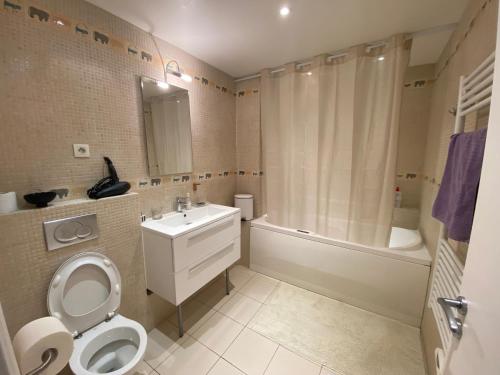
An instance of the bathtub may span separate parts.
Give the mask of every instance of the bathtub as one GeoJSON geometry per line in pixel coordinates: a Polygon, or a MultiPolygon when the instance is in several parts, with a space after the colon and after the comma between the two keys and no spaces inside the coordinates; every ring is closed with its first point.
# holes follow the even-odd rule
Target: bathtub
{"type": "Polygon", "coordinates": [[[385,316],[416,327],[420,326],[425,300],[430,271],[431,257],[418,231],[394,227],[391,234],[390,244],[388,248],[376,248],[325,237],[312,233],[276,226],[266,221],[266,215],[251,222],[250,235],[250,267],[256,271],[277,279],[385,316]]]}

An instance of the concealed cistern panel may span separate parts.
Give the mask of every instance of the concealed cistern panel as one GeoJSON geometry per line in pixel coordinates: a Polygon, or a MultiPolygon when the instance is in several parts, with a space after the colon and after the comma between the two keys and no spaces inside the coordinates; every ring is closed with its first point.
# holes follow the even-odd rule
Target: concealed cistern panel
{"type": "Polygon", "coordinates": [[[47,249],[49,251],[72,245],[93,239],[98,238],[99,232],[97,224],[97,218],[96,214],[90,214],[45,222],[43,224],[47,249]]]}

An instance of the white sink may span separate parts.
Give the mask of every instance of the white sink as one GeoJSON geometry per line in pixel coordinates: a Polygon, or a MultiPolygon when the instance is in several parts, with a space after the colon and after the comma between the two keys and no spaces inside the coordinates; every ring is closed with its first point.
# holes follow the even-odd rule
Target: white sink
{"type": "Polygon", "coordinates": [[[149,219],[141,224],[144,229],[156,232],[170,238],[174,238],[178,237],[221,219],[233,215],[241,209],[237,208],[212,204],[207,205],[202,207],[196,207],[181,213],[170,213],[166,215],[161,219],[157,220],[149,219]]]}
{"type": "MultiPolygon", "coordinates": [[[[240,209],[231,207],[210,204],[206,206],[194,208],[181,213],[169,213],[159,220],[150,219],[142,224],[142,235],[147,289],[178,307],[179,317],[182,317],[180,305],[202,287],[226,270],[241,257],[241,222],[240,209]]],[[[179,328],[180,337],[184,333],[180,323],[179,328]]],[[[226,283],[226,294],[230,284],[226,283]]]]}

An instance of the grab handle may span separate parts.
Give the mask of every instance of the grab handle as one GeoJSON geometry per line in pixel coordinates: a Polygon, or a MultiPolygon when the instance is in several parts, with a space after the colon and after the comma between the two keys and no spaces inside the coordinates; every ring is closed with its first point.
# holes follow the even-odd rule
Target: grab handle
{"type": "Polygon", "coordinates": [[[211,226],[204,228],[196,233],[196,232],[186,239],[190,242],[196,241],[201,238],[205,238],[205,236],[209,236],[215,232],[219,232],[226,227],[232,226],[231,225],[234,221],[234,219],[232,215],[231,217],[212,223],[211,226]]]}
{"type": "Polygon", "coordinates": [[[41,355],[42,364],[36,368],[25,374],[28,375],[35,375],[40,374],[49,367],[50,364],[56,359],[58,355],[58,351],[54,348],[50,348],[43,352],[42,357],[41,355]]]}
{"type": "Polygon", "coordinates": [[[224,246],[218,250],[213,253],[210,254],[204,258],[195,265],[188,269],[189,273],[193,273],[198,271],[201,268],[209,261],[214,258],[221,255],[221,253],[227,252],[229,248],[230,249],[234,246],[235,242],[236,241],[232,241],[232,242],[224,246]]]}

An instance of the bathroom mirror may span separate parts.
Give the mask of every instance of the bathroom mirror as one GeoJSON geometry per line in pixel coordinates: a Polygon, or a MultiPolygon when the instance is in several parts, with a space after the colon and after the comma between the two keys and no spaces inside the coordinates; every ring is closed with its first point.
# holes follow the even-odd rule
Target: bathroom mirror
{"type": "Polygon", "coordinates": [[[142,98],[145,127],[148,165],[150,176],[158,176],[192,172],[192,142],[189,95],[188,90],[146,77],[141,77],[142,98]]]}

